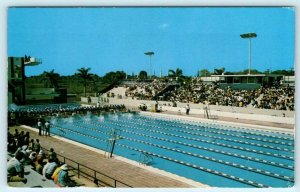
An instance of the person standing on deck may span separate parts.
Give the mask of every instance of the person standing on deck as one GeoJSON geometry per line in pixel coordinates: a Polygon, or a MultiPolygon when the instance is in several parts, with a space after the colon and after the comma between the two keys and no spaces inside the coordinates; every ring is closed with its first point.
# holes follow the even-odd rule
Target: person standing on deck
{"type": "Polygon", "coordinates": [[[189,115],[190,108],[189,104],[187,104],[186,109],[186,115],[189,115]]]}
{"type": "Polygon", "coordinates": [[[89,95],[87,99],[88,100],[88,104],[91,104],[91,97],[89,95]]]}
{"type": "Polygon", "coordinates": [[[159,104],[157,100],[156,99],[155,108],[155,112],[158,112],[158,108],[159,104]]]}
{"type": "Polygon", "coordinates": [[[41,137],[42,133],[42,123],[40,119],[38,119],[38,123],[37,123],[39,131],[39,134],[41,137]]]}
{"type": "Polygon", "coordinates": [[[46,121],[45,124],[45,131],[46,131],[45,135],[48,136],[46,135],[50,136],[50,125],[49,121],[46,121]]]}

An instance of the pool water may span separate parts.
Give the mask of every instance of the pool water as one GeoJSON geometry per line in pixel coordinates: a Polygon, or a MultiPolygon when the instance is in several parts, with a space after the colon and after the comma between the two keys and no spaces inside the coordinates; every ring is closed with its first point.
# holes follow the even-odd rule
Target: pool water
{"type": "Polygon", "coordinates": [[[160,116],[154,116],[143,114],[124,113],[95,116],[88,113],[86,116],[77,116],[66,118],[55,118],[51,119],[52,128],[51,132],[58,135],[105,151],[110,151],[112,146],[113,138],[116,138],[114,154],[169,172],[215,187],[292,187],[294,184],[294,135],[285,133],[258,130],[240,127],[227,126],[219,124],[206,123],[175,119],[170,119],[160,116]]]}

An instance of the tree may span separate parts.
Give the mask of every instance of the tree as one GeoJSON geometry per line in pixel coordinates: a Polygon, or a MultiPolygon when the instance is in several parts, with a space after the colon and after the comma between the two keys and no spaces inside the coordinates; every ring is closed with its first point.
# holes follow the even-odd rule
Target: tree
{"type": "MultiPolygon", "coordinates": [[[[245,69],[245,70],[233,73],[239,75],[244,74],[248,74],[249,73],[249,69],[245,69]]],[[[255,69],[251,69],[250,72],[252,74],[260,74],[263,73],[255,69]]]]}
{"type": "Polygon", "coordinates": [[[142,70],[143,71],[140,71],[139,75],[139,79],[144,80],[147,78],[147,72],[142,70]]]}
{"type": "Polygon", "coordinates": [[[93,80],[93,76],[90,72],[89,74],[90,68],[80,68],[79,70],[78,68],[78,73],[76,75],[80,78],[81,78],[84,88],[84,95],[86,98],[86,88],[88,81],[89,81],[93,80]]]}
{"type": "Polygon", "coordinates": [[[282,75],[291,76],[295,75],[294,70],[292,69],[290,70],[276,70],[271,72],[271,74],[277,74],[282,75]]]}
{"type": "Polygon", "coordinates": [[[126,77],[126,73],[123,71],[116,71],[115,76],[115,82],[122,80],[124,80],[126,77]]]}
{"type": "Polygon", "coordinates": [[[227,75],[235,75],[237,73],[229,72],[228,71],[223,74],[227,75]]]}
{"type": "Polygon", "coordinates": [[[44,78],[45,79],[50,83],[50,86],[55,88],[56,90],[58,87],[58,82],[60,78],[60,75],[59,74],[54,72],[54,70],[53,68],[50,72],[44,71],[42,75],[44,78]]]}
{"type": "Polygon", "coordinates": [[[126,78],[126,73],[123,71],[115,71],[117,72],[112,72],[106,73],[104,77],[103,78],[104,81],[108,83],[115,83],[126,78]]]}
{"type": "Polygon", "coordinates": [[[203,69],[199,71],[199,75],[202,77],[210,76],[211,74],[207,69],[203,69]]]}
{"type": "Polygon", "coordinates": [[[175,71],[171,69],[168,71],[168,76],[171,77],[175,77],[176,79],[176,81],[179,77],[183,77],[183,73],[182,69],[177,68],[176,71],[175,71]]]}
{"type": "Polygon", "coordinates": [[[225,68],[223,67],[224,68],[214,69],[214,74],[217,75],[221,75],[225,72],[225,68]]]}
{"type": "Polygon", "coordinates": [[[92,74],[92,80],[91,78],[92,81],[90,85],[91,89],[91,91],[96,92],[98,92],[98,89],[97,82],[99,82],[101,78],[96,74],[92,74]]]}

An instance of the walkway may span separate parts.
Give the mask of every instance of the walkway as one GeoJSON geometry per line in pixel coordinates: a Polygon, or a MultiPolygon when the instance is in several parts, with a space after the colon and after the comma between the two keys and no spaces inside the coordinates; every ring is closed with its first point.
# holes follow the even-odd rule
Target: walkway
{"type": "MultiPolygon", "coordinates": [[[[235,118],[228,117],[218,116],[216,120],[223,121],[231,122],[248,124],[253,125],[257,125],[273,127],[283,128],[290,129],[294,129],[295,126],[293,124],[281,123],[272,122],[264,121],[260,121],[247,119],[235,118]]],[[[203,119],[205,119],[203,113],[202,115],[198,114],[191,114],[187,115],[183,112],[180,113],[171,111],[165,111],[161,113],[164,114],[166,114],[184,116],[196,118],[203,119]]]]}

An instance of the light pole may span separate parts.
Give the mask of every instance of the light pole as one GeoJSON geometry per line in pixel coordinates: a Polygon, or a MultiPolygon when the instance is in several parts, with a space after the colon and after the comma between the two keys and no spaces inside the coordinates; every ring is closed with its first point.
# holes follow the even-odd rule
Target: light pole
{"type": "Polygon", "coordinates": [[[148,56],[149,56],[150,72],[149,75],[151,80],[152,67],[151,58],[154,54],[155,53],[151,51],[149,52],[145,52],[144,54],[148,56]]]}
{"type": "Polygon", "coordinates": [[[248,34],[243,34],[239,35],[242,37],[240,38],[249,39],[249,65],[248,69],[249,67],[248,75],[250,75],[251,71],[250,73],[251,69],[251,40],[252,38],[256,38],[257,36],[257,34],[255,33],[246,33],[248,34]]]}

